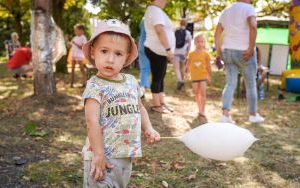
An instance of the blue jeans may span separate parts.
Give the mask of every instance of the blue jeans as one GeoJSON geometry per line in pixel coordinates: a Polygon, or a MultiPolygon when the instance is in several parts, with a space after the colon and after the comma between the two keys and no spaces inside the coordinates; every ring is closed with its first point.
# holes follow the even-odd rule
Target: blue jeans
{"type": "Polygon", "coordinates": [[[224,49],[222,52],[222,59],[224,62],[226,74],[226,85],[223,91],[222,102],[223,100],[223,110],[230,110],[231,108],[234,94],[237,84],[238,73],[242,74],[244,78],[246,87],[246,96],[248,105],[248,109],[249,113],[257,113],[257,89],[256,85],[257,63],[257,57],[255,51],[254,54],[246,63],[242,58],[245,51],[229,49],[224,49]]]}
{"type": "Polygon", "coordinates": [[[139,55],[138,59],[140,70],[140,81],[141,87],[148,88],[150,88],[150,82],[149,77],[151,72],[149,59],[147,57],[145,53],[144,48],[140,49],[139,50],[139,55]]]}

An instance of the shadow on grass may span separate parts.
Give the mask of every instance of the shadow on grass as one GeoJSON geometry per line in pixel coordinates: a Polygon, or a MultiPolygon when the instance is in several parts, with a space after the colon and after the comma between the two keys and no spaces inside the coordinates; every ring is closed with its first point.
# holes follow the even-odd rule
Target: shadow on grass
{"type": "MultiPolygon", "coordinates": [[[[300,104],[277,100],[276,79],[272,84],[265,101],[259,103],[259,112],[266,117],[266,121],[260,125],[247,123],[247,107],[245,99],[235,99],[233,106],[233,116],[239,125],[248,129],[259,139],[246,153],[244,158],[240,161],[233,161],[222,163],[203,159],[190,151],[179,141],[175,139],[164,140],[154,145],[146,145],[143,141],[143,158],[137,159],[134,163],[134,171],[130,184],[139,187],[161,187],[163,181],[167,181],[170,187],[297,187],[300,175],[299,162],[299,138],[300,104]],[[195,173],[195,179],[188,178],[195,173]]],[[[23,80],[19,83],[11,77],[1,75],[0,80],[3,84],[0,88],[1,101],[0,106],[0,133],[1,137],[0,146],[0,176],[1,186],[22,187],[80,187],[82,183],[82,164],[80,152],[86,135],[83,107],[81,100],[82,89],[67,87],[69,75],[57,75],[58,95],[48,100],[32,97],[32,80],[23,80]],[[25,125],[29,122],[35,122],[40,130],[48,130],[49,134],[44,137],[32,137],[25,133],[25,125]],[[13,158],[17,156],[28,160],[25,165],[15,166],[13,158]]],[[[175,112],[171,114],[160,114],[149,111],[150,102],[146,100],[145,104],[154,127],[164,136],[178,136],[197,126],[197,108],[191,90],[187,83],[185,92],[177,94],[173,89],[176,85],[175,77],[170,71],[167,76],[166,87],[166,98],[171,106],[175,108],[175,112]]],[[[213,83],[208,90],[208,112],[213,122],[220,112],[220,97],[224,82],[224,72],[216,71],[213,77],[213,83]]],[[[137,71],[133,69],[133,74],[138,75],[137,71]]]]}

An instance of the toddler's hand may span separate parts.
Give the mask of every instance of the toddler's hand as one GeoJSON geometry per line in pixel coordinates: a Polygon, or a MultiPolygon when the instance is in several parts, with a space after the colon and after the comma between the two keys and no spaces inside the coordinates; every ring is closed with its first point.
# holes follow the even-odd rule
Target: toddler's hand
{"type": "Polygon", "coordinates": [[[152,128],[149,129],[144,131],[144,133],[147,139],[147,143],[149,144],[153,144],[154,142],[158,142],[160,139],[160,135],[157,131],[152,128]]]}
{"type": "Polygon", "coordinates": [[[207,80],[209,85],[210,85],[212,81],[210,76],[208,79],[209,80],[207,80]]]}
{"type": "Polygon", "coordinates": [[[104,179],[106,173],[106,169],[110,169],[114,168],[114,166],[106,161],[105,157],[103,155],[101,156],[94,155],[92,159],[91,165],[91,169],[90,174],[94,179],[95,181],[99,181],[104,179]]]}

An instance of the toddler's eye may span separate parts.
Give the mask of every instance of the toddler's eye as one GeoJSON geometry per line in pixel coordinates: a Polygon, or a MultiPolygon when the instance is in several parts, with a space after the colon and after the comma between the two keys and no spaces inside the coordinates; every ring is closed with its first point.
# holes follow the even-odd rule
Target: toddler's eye
{"type": "Polygon", "coordinates": [[[118,56],[123,56],[123,54],[119,52],[114,53],[118,56]]]}
{"type": "Polygon", "coordinates": [[[105,54],[109,51],[107,50],[103,49],[99,51],[102,53],[105,54]]]}

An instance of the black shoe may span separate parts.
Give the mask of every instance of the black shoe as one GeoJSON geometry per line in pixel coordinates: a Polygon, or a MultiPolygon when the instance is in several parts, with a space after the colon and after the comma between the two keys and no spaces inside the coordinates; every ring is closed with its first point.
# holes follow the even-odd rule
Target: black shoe
{"type": "Polygon", "coordinates": [[[177,90],[181,90],[184,85],[184,82],[177,82],[177,87],[176,88],[177,90]]]}
{"type": "Polygon", "coordinates": [[[15,74],[13,77],[16,79],[20,78],[20,74],[15,74]]]}

